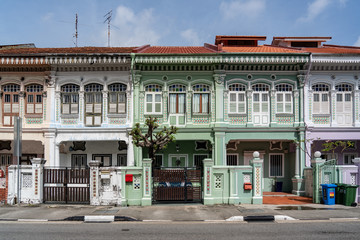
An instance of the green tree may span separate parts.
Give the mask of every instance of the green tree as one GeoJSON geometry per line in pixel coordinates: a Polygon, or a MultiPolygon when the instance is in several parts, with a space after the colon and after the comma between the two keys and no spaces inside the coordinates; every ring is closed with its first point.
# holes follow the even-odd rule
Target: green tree
{"type": "Polygon", "coordinates": [[[340,140],[334,141],[329,140],[322,144],[323,148],[321,151],[330,152],[332,153],[332,159],[335,159],[335,150],[340,149],[341,151],[342,152],[347,149],[354,146],[354,142],[352,141],[342,141],[340,140]]]}
{"type": "Polygon", "coordinates": [[[157,131],[159,125],[157,122],[157,118],[150,117],[145,120],[145,126],[147,126],[147,133],[143,134],[139,123],[136,123],[135,126],[130,133],[133,139],[133,143],[138,147],[144,148],[148,150],[148,155],[151,160],[152,158],[153,164],[155,161],[155,154],[161,150],[166,148],[170,142],[175,141],[175,135],[178,129],[174,126],[170,126],[170,128],[165,127],[159,131],[157,131]]]}

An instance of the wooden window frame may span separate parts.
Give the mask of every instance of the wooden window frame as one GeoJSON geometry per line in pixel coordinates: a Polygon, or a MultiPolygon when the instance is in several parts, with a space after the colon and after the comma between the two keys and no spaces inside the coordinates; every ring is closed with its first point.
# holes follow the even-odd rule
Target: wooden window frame
{"type": "Polygon", "coordinates": [[[32,84],[25,86],[26,93],[25,100],[25,113],[28,115],[34,116],[38,115],[42,116],[43,114],[43,86],[39,84],[32,84]],[[41,112],[36,112],[37,106],[35,105],[40,104],[41,104],[41,112]],[[31,104],[33,108],[33,112],[29,112],[29,107],[31,104]],[[41,102],[39,102],[38,103],[37,98],[39,95],[41,99],[41,102]],[[29,91],[30,86],[31,87],[33,87],[35,91],[29,91]],[[29,99],[31,95],[32,97],[32,102],[29,102],[29,99]]]}
{"type": "Polygon", "coordinates": [[[2,113],[2,120],[3,126],[13,126],[14,124],[14,117],[19,116],[20,110],[20,85],[16,84],[7,84],[3,86],[2,87],[2,113]],[[10,112],[4,112],[6,103],[7,104],[10,104],[10,112]],[[13,113],[13,106],[14,104],[18,104],[18,112],[13,113]],[[10,124],[5,124],[5,117],[10,117],[10,124]],[[6,102],[5,100],[8,95],[10,98],[10,102],[6,102]],[[13,88],[13,87],[16,89],[10,89],[10,91],[4,89],[8,88],[6,87],[13,88]],[[18,102],[14,102],[15,97],[16,95],[17,101],[18,102]]]}

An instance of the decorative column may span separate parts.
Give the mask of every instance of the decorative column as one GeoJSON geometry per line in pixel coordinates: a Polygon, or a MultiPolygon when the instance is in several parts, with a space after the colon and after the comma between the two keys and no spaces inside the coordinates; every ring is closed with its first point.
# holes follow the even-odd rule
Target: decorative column
{"type": "MultiPolygon", "coordinates": [[[[294,107],[296,107],[295,110],[295,122],[299,122],[300,126],[304,126],[304,120],[305,122],[304,116],[304,112],[306,108],[305,108],[303,99],[304,95],[304,89],[306,76],[304,75],[297,75],[297,76],[299,83],[299,91],[295,91],[294,92],[294,97],[296,102],[297,100],[297,105],[295,101],[295,103],[294,107]]],[[[310,104],[309,106],[306,107],[310,107],[310,104]]]]}
{"type": "Polygon", "coordinates": [[[55,94],[55,109],[52,111],[55,111],[55,115],[54,113],[55,119],[55,123],[60,124],[60,120],[61,108],[61,95],[60,91],[56,91],[55,94]]]}
{"type": "Polygon", "coordinates": [[[295,171],[294,176],[292,179],[292,193],[298,195],[303,195],[305,194],[305,190],[303,184],[303,176],[305,157],[305,153],[300,149],[305,149],[305,147],[304,132],[302,131],[300,132],[299,133],[299,142],[296,146],[295,159],[295,171]]]}
{"type": "Polygon", "coordinates": [[[226,75],[222,71],[213,75],[214,80],[215,82],[214,87],[215,85],[215,118],[216,124],[220,124],[224,122],[224,110],[223,112],[224,106],[224,99],[223,95],[224,89],[224,80],[226,75]]]}
{"type": "Polygon", "coordinates": [[[128,137],[127,148],[127,166],[135,166],[134,157],[134,144],[132,142],[132,136],[129,135],[128,137]]]}
{"type": "Polygon", "coordinates": [[[225,136],[225,132],[215,132],[215,149],[212,150],[215,151],[215,165],[219,166],[226,165],[226,151],[225,136]]]}
{"type": "Polygon", "coordinates": [[[44,165],[46,162],[46,160],[42,158],[33,158],[32,160],[31,158],[32,168],[33,183],[34,193],[32,201],[35,204],[39,204],[43,202],[43,171],[44,165]]]}
{"type": "Polygon", "coordinates": [[[203,184],[204,200],[203,198],[204,205],[213,205],[214,203],[214,199],[212,195],[212,186],[213,176],[212,171],[213,163],[213,159],[209,158],[207,158],[203,160],[203,164],[204,168],[203,170],[204,172],[203,176],[204,176],[203,180],[203,184]]]}
{"type": "Polygon", "coordinates": [[[253,90],[248,90],[246,91],[247,101],[247,107],[248,111],[247,118],[248,116],[247,123],[247,127],[253,127],[252,110],[252,96],[253,90]]]}
{"type": "Polygon", "coordinates": [[[334,89],[333,88],[330,92],[331,96],[331,100],[330,111],[329,109],[331,118],[330,120],[330,123],[332,127],[337,127],[338,125],[336,115],[336,92],[338,92],[334,89]]]}
{"type": "Polygon", "coordinates": [[[360,127],[359,111],[360,105],[360,90],[358,89],[357,88],[354,92],[354,104],[355,108],[354,109],[355,123],[355,127],[360,127]]]}
{"type": "Polygon", "coordinates": [[[44,154],[45,159],[50,159],[50,161],[48,161],[48,165],[55,165],[54,162],[52,164],[51,159],[55,160],[55,141],[56,133],[54,129],[52,130],[49,129],[47,133],[46,131],[44,134],[45,141],[44,139],[44,154]]]}
{"type": "Polygon", "coordinates": [[[92,160],[89,162],[90,170],[90,205],[100,205],[99,192],[99,169],[100,161],[96,160],[92,160]]]}
{"type": "MultiPolygon", "coordinates": [[[[164,87],[166,90],[166,83],[163,88],[162,95],[163,106],[162,107],[162,113],[163,117],[162,121],[158,122],[158,123],[163,125],[163,126],[168,124],[166,124],[168,121],[168,113],[167,108],[168,110],[168,103],[169,105],[168,100],[168,91],[164,90],[164,87]]],[[[158,121],[160,120],[159,118],[158,121]]]]}
{"type": "Polygon", "coordinates": [[[321,159],[321,152],[317,151],[314,154],[314,159],[311,161],[313,169],[313,203],[320,203],[321,190],[320,185],[320,176],[319,178],[320,173],[319,169],[321,164],[322,164],[326,161],[323,159],[321,159]]]}
{"type": "Polygon", "coordinates": [[[85,107],[84,94],[85,96],[84,91],[79,91],[79,125],[83,125],[84,123],[84,117],[85,107]]]}
{"type": "Polygon", "coordinates": [[[189,90],[186,95],[186,124],[187,126],[192,125],[192,101],[193,91],[191,90],[189,90]]]}
{"type": "MultiPolygon", "coordinates": [[[[56,98],[55,93],[55,72],[52,71],[50,75],[45,77],[47,86],[46,92],[47,97],[45,102],[44,100],[44,104],[46,104],[44,108],[44,121],[46,121],[51,124],[55,123],[55,118],[54,120],[56,110],[55,101],[56,98]],[[50,117],[50,118],[48,117],[49,115],[50,117]],[[47,117],[47,121],[46,119],[47,117]]],[[[49,158],[44,158],[47,159],[51,159],[49,158]]]]}
{"type": "Polygon", "coordinates": [[[270,116],[271,120],[270,125],[271,127],[275,127],[277,126],[276,115],[276,90],[274,89],[273,88],[270,92],[270,116]]]}
{"type": "Polygon", "coordinates": [[[294,90],[293,93],[294,98],[292,99],[294,100],[293,104],[294,122],[295,126],[304,126],[303,111],[303,105],[300,101],[301,98],[299,96],[299,90],[294,90]]]}
{"type": "MultiPolygon", "coordinates": [[[[134,123],[138,123],[140,120],[140,114],[142,114],[144,113],[141,113],[140,104],[140,98],[141,100],[140,93],[140,86],[141,76],[143,75],[137,74],[136,73],[133,79],[134,94],[133,95],[133,104],[134,114],[133,112],[134,119],[134,123]]],[[[143,95],[142,98],[144,97],[143,95]]],[[[142,107],[144,107],[143,105],[142,107]]]]}
{"type": "Polygon", "coordinates": [[[260,159],[260,153],[256,151],[253,154],[253,158],[250,162],[251,167],[252,165],[253,171],[253,186],[252,195],[253,193],[252,200],[252,204],[262,204],[263,202],[262,183],[263,175],[262,177],[263,169],[263,159],[260,159]]]}
{"type": "Polygon", "coordinates": [[[61,143],[57,142],[55,144],[55,157],[53,161],[50,160],[50,166],[55,167],[60,167],[60,151],[59,146],[60,148],[60,144],[61,143]]]}
{"type": "Polygon", "coordinates": [[[143,196],[141,201],[141,205],[144,206],[150,206],[152,203],[152,184],[151,180],[152,172],[152,159],[147,158],[142,160],[143,164],[143,171],[142,175],[143,183],[143,196]]]}
{"type": "Polygon", "coordinates": [[[103,118],[102,122],[103,124],[107,124],[108,122],[107,113],[108,115],[108,91],[104,90],[102,92],[103,97],[102,112],[102,120],[103,118]]]}
{"type": "Polygon", "coordinates": [[[25,120],[24,118],[25,114],[25,101],[26,93],[24,91],[20,91],[19,96],[19,117],[21,117],[23,119],[22,124],[24,125],[26,121],[25,120]]]}

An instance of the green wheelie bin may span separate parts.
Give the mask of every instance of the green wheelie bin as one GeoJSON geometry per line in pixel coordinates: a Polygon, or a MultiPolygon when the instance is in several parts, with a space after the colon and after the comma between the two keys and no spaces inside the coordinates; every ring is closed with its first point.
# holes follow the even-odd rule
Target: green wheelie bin
{"type": "Polygon", "coordinates": [[[344,184],[344,189],[343,204],[346,206],[357,206],[356,199],[356,191],[359,186],[359,185],[344,184]]]}
{"type": "Polygon", "coordinates": [[[337,186],[335,190],[335,203],[338,204],[344,204],[344,199],[345,185],[347,184],[337,183],[336,184],[337,186]]]}

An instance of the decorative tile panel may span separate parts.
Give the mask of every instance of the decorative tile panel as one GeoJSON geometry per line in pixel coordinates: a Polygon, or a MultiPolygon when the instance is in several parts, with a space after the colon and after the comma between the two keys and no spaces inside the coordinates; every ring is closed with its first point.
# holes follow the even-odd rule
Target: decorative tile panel
{"type": "Polygon", "coordinates": [[[244,174],[243,177],[243,182],[246,183],[251,183],[251,175],[249,174],[244,174]]]}
{"type": "Polygon", "coordinates": [[[213,91],[211,94],[211,121],[214,122],[215,122],[215,117],[216,109],[215,111],[216,105],[215,98],[215,94],[213,91]]]}
{"type": "Polygon", "coordinates": [[[276,122],[279,124],[285,124],[283,125],[293,124],[294,122],[294,117],[292,116],[288,116],[290,117],[278,117],[276,118],[276,122]]]}
{"type": "Polygon", "coordinates": [[[96,197],[97,193],[97,176],[96,171],[94,171],[92,172],[93,178],[92,178],[93,180],[92,184],[93,190],[93,197],[96,197]]]}
{"type": "Polygon", "coordinates": [[[61,124],[66,125],[74,125],[78,124],[78,119],[62,119],[61,122],[61,124]]]}
{"type": "Polygon", "coordinates": [[[45,122],[46,118],[47,114],[46,116],[47,110],[46,112],[47,108],[47,104],[45,103],[48,101],[44,101],[43,104],[43,119],[45,122]]]}
{"type": "Polygon", "coordinates": [[[118,125],[125,125],[126,123],[126,118],[108,118],[109,124],[118,125]]]}
{"type": "Polygon", "coordinates": [[[147,167],[145,170],[145,195],[150,195],[150,168],[147,167]]]}
{"type": "Polygon", "coordinates": [[[141,185],[141,180],[139,175],[134,175],[133,178],[133,189],[135,190],[139,190],[141,185]]]}
{"type": "Polygon", "coordinates": [[[43,122],[43,118],[26,118],[26,124],[42,124],[43,122]]]}
{"type": "Polygon", "coordinates": [[[235,125],[243,125],[247,123],[247,118],[246,116],[243,116],[239,117],[229,117],[229,123],[235,125]]]}
{"type": "Polygon", "coordinates": [[[261,180],[262,182],[261,174],[261,169],[260,167],[256,167],[255,172],[256,179],[255,182],[255,196],[261,196],[261,180]]]}
{"type": "Polygon", "coordinates": [[[193,117],[193,124],[209,124],[210,122],[210,121],[209,117],[193,117]]]}
{"type": "Polygon", "coordinates": [[[350,174],[350,184],[354,185],[358,184],[356,182],[356,175],[357,174],[354,173],[350,174]]]}
{"type": "Polygon", "coordinates": [[[210,190],[211,182],[210,184],[211,174],[210,176],[211,172],[211,168],[210,167],[206,167],[206,194],[208,195],[210,194],[210,190]]]}
{"type": "Polygon", "coordinates": [[[330,122],[330,117],[324,116],[322,117],[313,117],[313,120],[314,124],[329,124],[330,122]]]}
{"type": "Polygon", "coordinates": [[[38,186],[39,188],[38,183],[38,176],[39,178],[38,174],[39,170],[37,169],[35,169],[35,195],[38,195],[38,186]]]}

